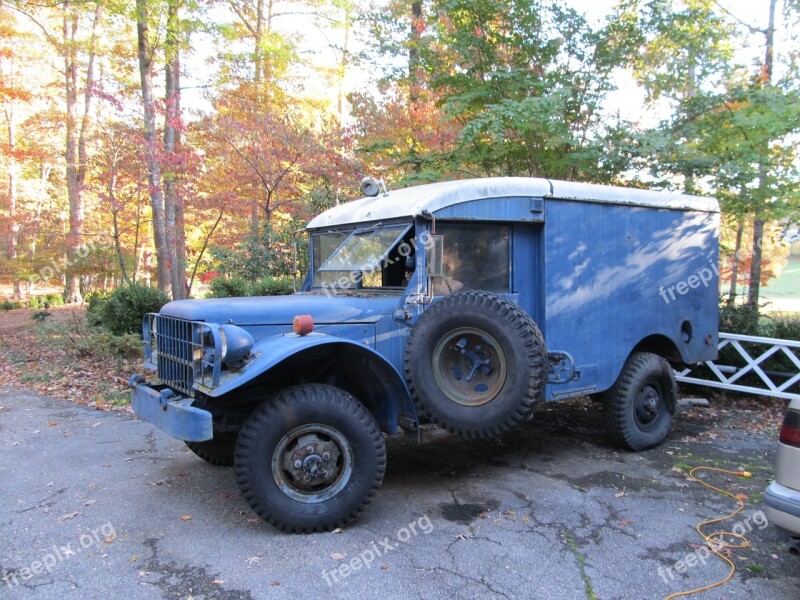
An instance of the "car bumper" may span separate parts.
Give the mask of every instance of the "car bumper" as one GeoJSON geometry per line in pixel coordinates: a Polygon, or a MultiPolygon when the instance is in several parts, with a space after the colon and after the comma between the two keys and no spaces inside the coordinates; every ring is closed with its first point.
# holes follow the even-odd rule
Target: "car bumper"
{"type": "Polygon", "coordinates": [[[131,406],[136,415],[148,421],[173,437],[183,440],[197,442],[211,440],[213,436],[212,417],[210,412],[192,406],[194,399],[175,394],[170,388],[145,383],[141,376],[134,375],[130,380],[131,396],[131,406]]]}
{"type": "Polygon", "coordinates": [[[773,481],[766,490],[764,497],[767,518],[774,525],[790,532],[794,535],[800,535],[800,491],[789,488],[773,481]]]}

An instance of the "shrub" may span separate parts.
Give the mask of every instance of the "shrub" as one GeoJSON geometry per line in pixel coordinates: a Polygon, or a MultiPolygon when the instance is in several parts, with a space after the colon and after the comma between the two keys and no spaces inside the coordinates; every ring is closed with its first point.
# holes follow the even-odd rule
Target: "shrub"
{"type": "Polygon", "coordinates": [[[170,300],[165,293],[156,289],[135,283],[118,288],[107,297],[90,296],[87,312],[87,318],[90,325],[104,328],[115,335],[132,334],[141,334],[143,316],[149,312],[158,312],[161,307],[170,300]]]}
{"type": "Polygon", "coordinates": [[[782,315],[773,318],[774,331],[773,336],[777,338],[789,340],[800,341],[800,316],[792,317],[782,315]]]}
{"type": "Polygon", "coordinates": [[[21,302],[9,300],[10,299],[4,299],[0,304],[0,310],[7,311],[16,309],[23,308],[23,304],[21,302]]]}
{"type": "Polygon", "coordinates": [[[87,313],[86,318],[89,325],[96,327],[102,327],[102,321],[101,308],[108,295],[100,292],[92,292],[83,298],[87,308],[87,313]]]}
{"type": "Polygon", "coordinates": [[[719,330],[722,332],[739,334],[744,335],[763,335],[764,331],[760,323],[758,309],[746,304],[738,306],[730,306],[724,305],[720,306],[719,321],[719,330]]]}
{"type": "Polygon", "coordinates": [[[294,290],[292,277],[265,277],[252,283],[250,287],[249,295],[254,296],[266,296],[287,295],[292,294],[294,290]]]}
{"type": "Polygon", "coordinates": [[[293,293],[293,280],[289,277],[266,277],[253,281],[249,281],[242,277],[233,276],[228,278],[219,277],[211,281],[209,297],[230,297],[287,295],[293,293]]]}
{"type": "Polygon", "coordinates": [[[250,285],[248,281],[242,277],[234,276],[229,278],[219,277],[213,280],[210,285],[209,297],[239,297],[248,295],[250,285]]]}
{"type": "Polygon", "coordinates": [[[64,299],[62,294],[48,294],[45,298],[45,300],[50,307],[63,306],[64,304],[64,299]]]}

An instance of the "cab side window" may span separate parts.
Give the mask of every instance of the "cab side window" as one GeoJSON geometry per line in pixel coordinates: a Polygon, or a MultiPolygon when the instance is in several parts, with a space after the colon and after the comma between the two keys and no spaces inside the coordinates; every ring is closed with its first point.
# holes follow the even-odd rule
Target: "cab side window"
{"type": "Polygon", "coordinates": [[[461,290],[483,290],[498,293],[510,293],[510,242],[511,234],[509,226],[497,224],[483,224],[479,225],[438,222],[437,233],[444,235],[444,282],[434,282],[436,294],[445,294],[461,290]]]}

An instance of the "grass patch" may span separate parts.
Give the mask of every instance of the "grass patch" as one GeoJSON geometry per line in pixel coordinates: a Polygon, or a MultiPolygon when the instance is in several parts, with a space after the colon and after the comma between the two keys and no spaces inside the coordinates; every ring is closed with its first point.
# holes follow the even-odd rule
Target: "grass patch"
{"type": "Polygon", "coordinates": [[[54,375],[47,373],[34,372],[32,373],[26,373],[21,376],[20,380],[24,383],[49,383],[54,379],[54,375]]]}
{"type": "Polygon", "coordinates": [[[142,343],[139,334],[126,334],[116,335],[105,329],[89,327],[84,322],[49,322],[43,323],[36,328],[36,334],[39,339],[53,348],[78,358],[92,358],[104,360],[114,360],[118,366],[120,359],[134,359],[142,357],[142,343]]]}
{"type": "Polygon", "coordinates": [[[585,554],[579,551],[577,541],[574,535],[569,531],[564,531],[564,537],[569,549],[575,556],[578,564],[579,570],[584,586],[584,592],[587,600],[599,600],[594,592],[590,579],[585,571],[585,554]]]}
{"type": "Polygon", "coordinates": [[[127,391],[121,391],[115,390],[107,393],[104,397],[96,398],[97,402],[109,404],[114,407],[122,407],[130,404],[130,393],[127,391]]]}
{"type": "Polygon", "coordinates": [[[24,364],[29,362],[29,356],[22,352],[11,352],[6,356],[11,364],[16,366],[24,364]]]}

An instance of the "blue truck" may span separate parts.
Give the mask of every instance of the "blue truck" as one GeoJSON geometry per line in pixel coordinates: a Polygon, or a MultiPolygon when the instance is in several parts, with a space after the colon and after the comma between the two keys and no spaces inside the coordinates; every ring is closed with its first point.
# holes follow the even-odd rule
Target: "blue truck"
{"type": "Polygon", "coordinates": [[[332,529],[353,520],[380,487],[386,466],[385,435],[403,434],[421,440],[421,430],[436,426],[468,438],[496,437],[532,418],[538,403],[585,395],[603,401],[610,441],[633,452],[661,444],[671,427],[678,392],[672,367],[716,359],[718,336],[718,204],[713,198],[532,178],[488,178],[429,184],[389,192],[369,177],[362,184],[363,198],[329,209],[309,222],[309,271],[299,292],[290,296],[179,300],[144,318],[145,364],[151,375],[131,377],[132,409],[212,464],[233,465],[241,493],[258,515],[283,531],[304,532],[332,529]]]}

